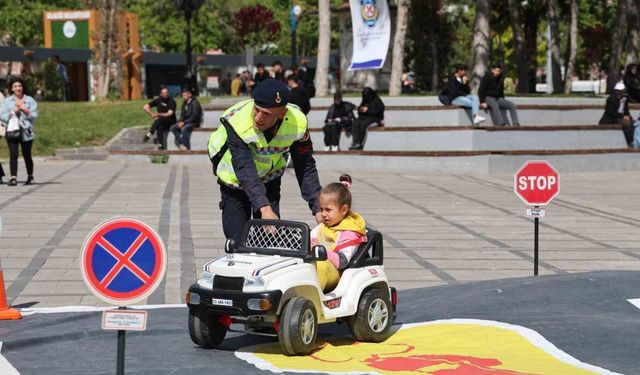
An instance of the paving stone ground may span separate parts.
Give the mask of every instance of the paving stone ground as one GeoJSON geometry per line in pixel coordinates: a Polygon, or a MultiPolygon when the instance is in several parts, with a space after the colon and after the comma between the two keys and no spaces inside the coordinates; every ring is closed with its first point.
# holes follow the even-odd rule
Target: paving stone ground
{"type": "MultiPolygon", "coordinates": [[[[94,226],[111,217],[123,215],[137,217],[156,229],[167,245],[169,260],[165,283],[145,301],[151,303],[179,303],[206,261],[223,253],[224,238],[221,227],[218,187],[207,164],[167,164],[103,162],[39,161],[36,165],[37,186],[0,187],[0,211],[4,230],[0,238],[0,252],[9,302],[19,306],[48,307],[70,305],[106,305],[91,294],[82,280],[78,260],[83,240],[94,226]]],[[[533,272],[533,221],[524,216],[524,204],[513,194],[512,175],[492,175],[409,173],[387,173],[320,169],[322,184],[337,180],[340,172],[349,172],[353,177],[354,208],[364,216],[370,226],[382,232],[385,239],[385,267],[392,284],[400,289],[463,283],[471,281],[531,276],[533,272]]],[[[634,172],[562,173],[560,193],[548,208],[547,217],[540,220],[540,275],[605,270],[640,270],[640,174],[634,172]]],[[[282,217],[314,224],[306,205],[301,198],[293,172],[288,172],[283,181],[282,217]]]]}

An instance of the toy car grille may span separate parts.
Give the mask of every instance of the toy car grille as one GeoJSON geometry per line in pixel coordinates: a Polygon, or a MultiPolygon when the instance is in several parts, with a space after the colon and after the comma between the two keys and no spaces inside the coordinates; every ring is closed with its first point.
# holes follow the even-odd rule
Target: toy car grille
{"type": "Polygon", "coordinates": [[[244,282],[244,277],[228,277],[217,275],[215,275],[213,281],[213,288],[216,289],[233,290],[238,291],[242,291],[244,282]]]}
{"type": "Polygon", "coordinates": [[[297,227],[270,225],[254,225],[249,228],[245,242],[245,247],[252,248],[264,248],[280,250],[299,251],[304,251],[303,246],[303,236],[302,229],[297,227]]]}

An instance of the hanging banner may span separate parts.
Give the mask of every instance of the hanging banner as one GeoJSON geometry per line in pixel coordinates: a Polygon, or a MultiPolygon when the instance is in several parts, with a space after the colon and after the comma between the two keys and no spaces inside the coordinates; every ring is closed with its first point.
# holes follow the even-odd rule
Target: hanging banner
{"type": "Polygon", "coordinates": [[[386,0],[350,0],[350,7],[352,19],[353,43],[353,51],[352,60],[349,70],[373,69],[380,69],[384,64],[389,46],[390,34],[390,19],[389,8],[386,0]]]}

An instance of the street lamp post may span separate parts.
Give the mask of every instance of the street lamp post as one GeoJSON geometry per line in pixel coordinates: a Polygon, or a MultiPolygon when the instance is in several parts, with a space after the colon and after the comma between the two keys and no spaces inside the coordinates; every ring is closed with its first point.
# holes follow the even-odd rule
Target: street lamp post
{"type": "Polygon", "coordinates": [[[297,22],[299,18],[302,13],[302,8],[300,4],[299,5],[299,0],[292,0],[291,5],[290,15],[291,35],[291,66],[297,65],[297,33],[296,35],[297,22]]]}
{"type": "Polygon", "coordinates": [[[180,10],[184,12],[186,24],[185,28],[186,40],[186,65],[185,82],[185,86],[188,86],[193,95],[197,96],[198,92],[197,85],[197,73],[194,68],[192,62],[191,31],[191,22],[194,11],[195,12],[199,9],[203,2],[203,0],[174,0],[174,5],[180,10]]]}

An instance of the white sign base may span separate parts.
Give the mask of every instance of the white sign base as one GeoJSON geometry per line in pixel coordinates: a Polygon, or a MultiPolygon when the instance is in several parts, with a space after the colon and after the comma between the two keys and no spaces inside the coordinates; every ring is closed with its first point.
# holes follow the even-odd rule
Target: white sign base
{"type": "Polygon", "coordinates": [[[102,329],[107,330],[121,330],[142,331],[146,330],[147,315],[147,311],[117,310],[103,310],[102,325],[102,329]]]}

